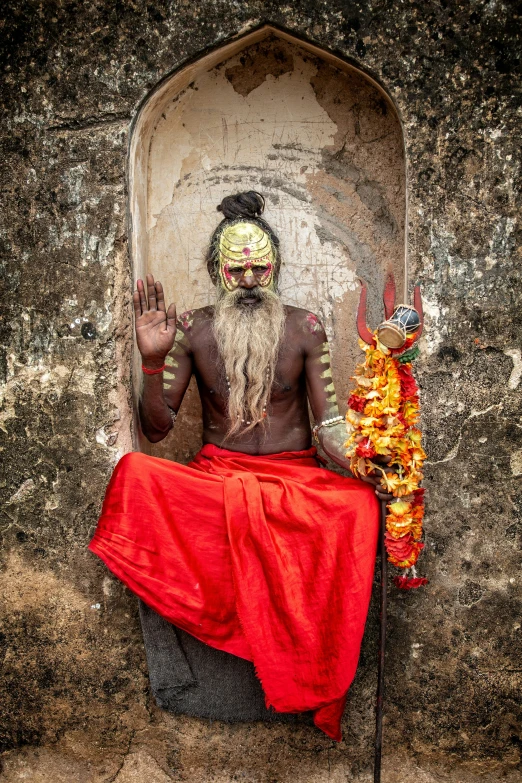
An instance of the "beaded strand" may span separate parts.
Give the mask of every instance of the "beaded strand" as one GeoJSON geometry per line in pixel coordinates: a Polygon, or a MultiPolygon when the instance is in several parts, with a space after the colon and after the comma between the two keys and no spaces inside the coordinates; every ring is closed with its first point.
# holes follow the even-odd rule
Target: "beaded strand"
{"type": "MultiPolygon", "coordinates": [[[[268,394],[263,407],[262,417],[256,422],[256,424],[262,422],[267,416],[267,412],[268,394]]],[[[225,375],[229,396],[231,388],[228,374],[225,375]]],[[[240,421],[248,426],[252,423],[243,419],[240,421]]],[[[269,374],[269,370],[267,368],[267,378],[269,374]]],[[[239,418],[239,413],[238,416],[239,418]]]]}
{"type": "Polygon", "coordinates": [[[332,426],[343,421],[344,421],[344,417],[340,415],[332,417],[321,422],[313,427],[312,432],[314,438],[318,441],[318,434],[319,430],[323,427],[327,427],[332,426]]]}

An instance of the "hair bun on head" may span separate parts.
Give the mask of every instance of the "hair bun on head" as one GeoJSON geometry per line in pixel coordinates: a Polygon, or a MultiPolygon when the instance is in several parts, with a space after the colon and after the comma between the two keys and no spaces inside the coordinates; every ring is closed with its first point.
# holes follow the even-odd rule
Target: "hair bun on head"
{"type": "Polygon", "coordinates": [[[248,191],[225,197],[217,208],[217,210],[222,212],[226,219],[233,220],[239,218],[259,218],[264,211],[265,203],[264,197],[259,193],[255,191],[248,191]]]}

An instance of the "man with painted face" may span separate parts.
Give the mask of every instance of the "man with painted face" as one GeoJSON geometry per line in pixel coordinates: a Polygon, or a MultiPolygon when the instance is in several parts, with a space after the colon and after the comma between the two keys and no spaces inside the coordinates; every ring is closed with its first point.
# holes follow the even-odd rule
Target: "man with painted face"
{"type": "Polygon", "coordinates": [[[215,305],[184,313],[177,321],[173,304],[166,309],[161,283],[148,274],[146,285],[139,279],[133,296],[137,345],[143,361],[143,387],[139,410],[142,431],[152,443],[164,439],[172,427],[192,374],[196,376],[203,412],[203,448],[188,466],[136,453],[122,457],[111,479],[98,526],[90,547],[124,583],[161,616],[211,646],[254,662],[268,705],[281,712],[313,711],[316,725],[337,741],[348,688],[355,674],[371,590],[378,526],[378,497],[383,497],[376,478],[366,483],[321,468],[311,443],[309,405],[315,420],[314,433],[325,452],[345,469],[346,427],[336,404],[326,333],[314,313],[283,304],[276,290],[280,262],[278,238],[261,216],[265,200],[252,191],[225,198],[219,208],[225,216],[211,239],[207,267],[218,292],[215,305]]]}

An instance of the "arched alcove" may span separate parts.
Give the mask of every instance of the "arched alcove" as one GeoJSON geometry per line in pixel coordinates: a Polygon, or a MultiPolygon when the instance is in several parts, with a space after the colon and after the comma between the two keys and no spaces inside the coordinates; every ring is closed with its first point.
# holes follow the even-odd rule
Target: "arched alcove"
{"type": "MultiPolygon", "coordinates": [[[[164,283],[167,301],[175,301],[180,312],[212,303],[215,293],[203,263],[209,238],[221,217],[215,207],[226,194],[248,189],[260,190],[266,197],[265,217],[281,238],[283,264],[280,285],[283,301],[315,311],[324,322],[332,344],[334,377],[342,407],[354,366],[360,357],[355,326],[360,276],[370,283],[369,319],[374,327],[381,314],[379,303],[386,272],[392,268],[401,292],[406,282],[404,242],[406,187],[403,134],[395,108],[383,89],[364,72],[313,45],[267,25],[216,50],[165,79],[145,101],[135,121],[130,145],[129,178],[132,257],[135,279],[151,272],[164,283]]],[[[159,446],[141,445],[152,453],[186,462],[200,446],[200,412],[195,385],[190,385],[175,432],[159,446]]],[[[139,360],[136,356],[136,385],[140,380],[139,360]]]]}

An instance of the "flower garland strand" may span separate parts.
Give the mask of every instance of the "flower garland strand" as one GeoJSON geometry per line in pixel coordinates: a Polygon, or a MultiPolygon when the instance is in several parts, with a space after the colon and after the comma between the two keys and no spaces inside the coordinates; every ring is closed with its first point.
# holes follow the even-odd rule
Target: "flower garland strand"
{"type": "Polygon", "coordinates": [[[385,542],[389,562],[401,569],[407,569],[405,574],[394,578],[395,585],[402,589],[412,589],[428,583],[426,578],[416,576],[415,564],[424,545],[421,541],[424,510],[424,489],[419,486],[423,476],[421,471],[426,455],[421,445],[421,431],[416,427],[419,417],[418,386],[412,374],[411,362],[419,355],[418,346],[413,346],[414,337],[410,337],[400,352],[383,346],[374,332],[374,340],[371,346],[359,339],[359,344],[366,354],[364,363],[358,366],[353,380],[358,384],[349,398],[346,418],[349,437],[345,445],[352,473],[362,478],[372,471],[380,471],[382,487],[395,496],[387,508],[385,542]],[[371,460],[377,456],[390,457],[389,472],[371,460]]]}

